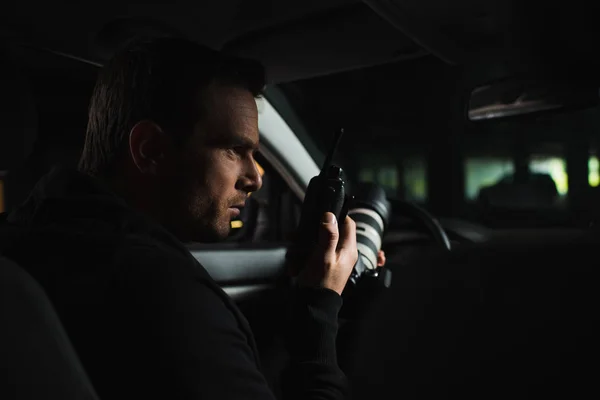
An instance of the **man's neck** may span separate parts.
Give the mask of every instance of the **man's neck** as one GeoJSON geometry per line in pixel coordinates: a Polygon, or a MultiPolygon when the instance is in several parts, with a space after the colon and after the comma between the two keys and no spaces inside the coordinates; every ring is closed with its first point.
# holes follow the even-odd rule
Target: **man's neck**
{"type": "Polygon", "coordinates": [[[160,191],[154,186],[147,183],[142,179],[134,178],[136,179],[113,178],[105,181],[108,186],[115,194],[124,199],[127,204],[132,208],[142,213],[163,227],[179,240],[185,243],[187,235],[177,229],[177,224],[173,224],[165,213],[164,200],[160,191]]]}
{"type": "Polygon", "coordinates": [[[128,179],[128,177],[122,178],[114,178],[102,179],[105,184],[117,195],[123,199],[132,208],[145,214],[160,223],[162,219],[159,204],[160,199],[157,198],[156,194],[152,194],[145,184],[139,180],[128,179]]]}

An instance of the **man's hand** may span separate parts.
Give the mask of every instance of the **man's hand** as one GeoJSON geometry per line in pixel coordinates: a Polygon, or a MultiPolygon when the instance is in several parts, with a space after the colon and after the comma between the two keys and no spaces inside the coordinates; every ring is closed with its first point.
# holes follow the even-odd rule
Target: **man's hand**
{"type": "Polygon", "coordinates": [[[318,244],[311,252],[306,263],[298,275],[298,282],[299,286],[320,287],[331,289],[341,295],[358,257],[356,241],[356,226],[351,217],[347,217],[340,227],[333,213],[327,213],[323,216],[320,228],[318,244]]]}

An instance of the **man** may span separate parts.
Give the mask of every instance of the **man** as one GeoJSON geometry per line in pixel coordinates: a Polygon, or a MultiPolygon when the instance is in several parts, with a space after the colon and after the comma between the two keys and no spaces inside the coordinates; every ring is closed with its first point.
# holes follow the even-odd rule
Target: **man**
{"type": "MultiPolygon", "coordinates": [[[[210,242],[228,237],[231,218],[239,213],[248,195],[262,186],[254,159],[259,142],[255,97],[260,96],[264,83],[262,67],[248,61],[232,59],[182,39],[166,38],[137,42],[115,56],[101,71],[90,104],[88,129],[79,171],[55,170],[40,181],[24,205],[8,216],[6,226],[11,234],[3,253],[20,264],[42,283],[58,312],[101,399],[165,398],[172,399],[270,399],[274,398],[261,373],[254,338],[244,317],[181,243],[193,241],[210,242]]],[[[288,397],[308,399],[336,399],[345,397],[347,385],[336,361],[337,314],[342,303],[340,295],[357,258],[355,226],[350,218],[338,223],[332,213],[324,214],[319,243],[301,270],[291,309],[290,364],[283,390],[288,397]]]]}

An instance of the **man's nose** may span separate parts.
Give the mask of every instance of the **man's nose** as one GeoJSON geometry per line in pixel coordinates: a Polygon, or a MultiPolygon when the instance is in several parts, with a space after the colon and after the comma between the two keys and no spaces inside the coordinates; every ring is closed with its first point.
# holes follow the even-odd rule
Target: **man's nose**
{"type": "Polygon", "coordinates": [[[241,190],[248,193],[258,191],[262,186],[262,177],[260,173],[259,169],[254,160],[248,165],[246,172],[243,177],[240,181],[241,190]]]}

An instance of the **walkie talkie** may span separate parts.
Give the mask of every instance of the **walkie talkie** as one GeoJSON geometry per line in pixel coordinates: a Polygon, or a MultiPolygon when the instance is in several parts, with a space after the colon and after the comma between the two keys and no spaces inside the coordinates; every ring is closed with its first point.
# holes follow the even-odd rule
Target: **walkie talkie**
{"type": "MultiPolygon", "coordinates": [[[[331,212],[336,216],[340,230],[351,206],[354,207],[354,197],[346,194],[345,183],[342,176],[343,172],[339,166],[333,164],[333,158],[344,131],[341,129],[335,133],[332,145],[322,167],[320,174],[310,180],[304,199],[295,245],[299,245],[300,251],[294,253],[294,257],[304,258],[309,255],[303,251],[313,249],[318,240],[322,217],[327,212],[331,212]]],[[[368,269],[359,250],[359,256],[346,286],[352,289],[343,291],[347,296],[345,302],[351,306],[345,309],[350,310],[357,308],[351,304],[362,304],[361,297],[353,294],[369,292],[375,292],[382,288],[390,287],[391,277],[391,271],[380,268],[368,269]]]]}
{"type": "Polygon", "coordinates": [[[320,174],[312,178],[309,183],[304,199],[298,231],[298,235],[297,240],[301,243],[311,246],[315,244],[318,240],[319,229],[323,215],[327,212],[332,212],[336,217],[339,224],[342,224],[345,219],[348,212],[348,204],[350,199],[346,194],[345,187],[345,183],[342,177],[343,172],[342,168],[333,164],[333,158],[334,156],[344,131],[341,129],[335,133],[332,145],[322,167],[320,174]]]}

